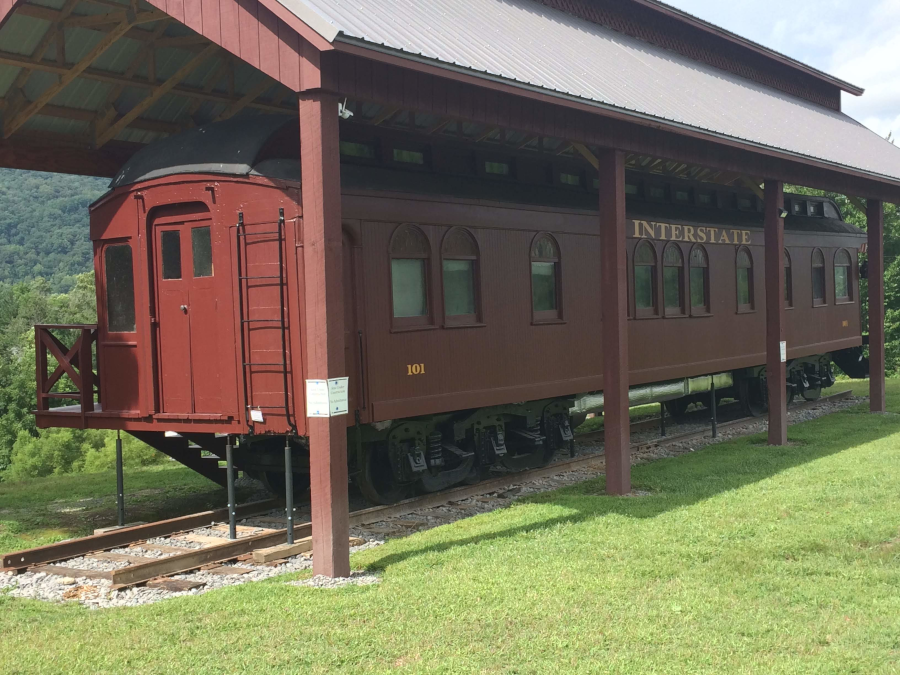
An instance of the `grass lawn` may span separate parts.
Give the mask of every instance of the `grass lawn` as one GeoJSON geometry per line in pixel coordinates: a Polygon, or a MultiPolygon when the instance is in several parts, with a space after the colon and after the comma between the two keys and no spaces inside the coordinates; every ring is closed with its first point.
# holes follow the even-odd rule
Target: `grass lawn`
{"type": "MultiPolygon", "coordinates": [[[[649,496],[616,498],[604,496],[602,479],[516,502],[512,507],[418,534],[354,556],[352,566],[382,573],[381,584],[330,591],[287,586],[281,578],[139,608],[89,611],[75,605],[52,605],[0,596],[0,673],[318,673],[322,672],[537,673],[891,673],[900,671],[900,414],[871,416],[862,407],[790,428],[790,447],[769,449],[760,435],[711,446],[692,454],[634,468],[634,484],[649,496]]],[[[888,408],[900,413],[900,381],[889,382],[888,408]]],[[[13,499],[3,492],[1,509],[13,499]]]]}

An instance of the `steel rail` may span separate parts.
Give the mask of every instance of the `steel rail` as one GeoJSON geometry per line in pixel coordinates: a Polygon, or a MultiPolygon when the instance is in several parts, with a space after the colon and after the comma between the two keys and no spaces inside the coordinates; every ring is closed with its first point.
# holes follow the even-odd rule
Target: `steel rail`
{"type": "MultiPolygon", "coordinates": [[[[228,517],[228,508],[221,508],[197,513],[161,521],[116,529],[111,531],[6,554],[2,558],[3,570],[18,570],[37,565],[78,557],[105,550],[122,547],[149,538],[169,535],[207,525],[213,522],[224,520],[228,517]]],[[[271,499],[241,505],[236,508],[237,518],[245,518],[270,511],[282,505],[280,499],[271,499]]]]}
{"type": "MultiPolygon", "coordinates": [[[[393,504],[372,507],[351,512],[349,526],[361,526],[456,501],[493,492],[521,483],[548,477],[594,465],[605,460],[602,452],[564,460],[539,468],[504,475],[478,483],[412,498],[393,504]]],[[[4,556],[4,567],[16,569],[51,562],[116,547],[152,536],[161,536],[208,524],[215,519],[224,520],[228,515],[228,509],[218,509],[171,520],[128,528],[15,553],[4,556]]],[[[208,564],[230,560],[255,550],[284,542],[286,527],[258,534],[111,571],[111,578],[114,588],[122,588],[140,584],[158,577],[188,572],[208,564]]],[[[710,429],[656,439],[646,443],[632,444],[632,452],[656,447],[663,447],[711,435],[710,429]]],[[[279,506],[278,499],[238,506],[239,517],[246,518],[279,506]]],[[[793,406],[791,412],[849,398],[853,393],[849,390],[793,406]]],[[[719,428],[730,428],[765,421],[768,415],[756,417],[745,417],[720,424],[719,428]]],[[[312,525],[308,522],[296,525],[293,529],[294,538],[311,536],[312,525]]],[[[593,433],[578,438],[592,437],[593,433]]]]}

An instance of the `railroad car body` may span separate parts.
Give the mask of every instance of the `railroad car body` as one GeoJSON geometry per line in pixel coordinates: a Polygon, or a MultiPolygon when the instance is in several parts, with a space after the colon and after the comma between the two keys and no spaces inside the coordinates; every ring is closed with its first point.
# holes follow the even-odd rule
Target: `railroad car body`
{"type": "MultiPolygon", "coordinates": [[[[596,211],[597,193],[589,166],[571,160],[425,143],[351,127],[342,132],[344,343],[349,386],[348,443],[352,474],[372,501],[392,501],[415,489],[431,491],[477,477],[495,462],[517,469],[542,463],[572,442],[572,427],[581,414],[602,408],[603,293],[596,211]]],[[[302,472],[306,450],[305,346],[317,333],[306,321],[302,188],[295,119],[271,116],[216,124],[164,140],[136,154],[90,211],[97,283],[99,405],[50,408],[48,395],[37,409],[38,425],[124,429],[197,468],[186,442],[216,451],[224,433],[243,437],[235,459],[240,467],[277,485],[286,436],[302,472]]],[[[765,408],[765,334],[762,203],[751,190],[629,172],[627,222],[630,381],[636,402],[665,401],[676,415],[691,401],[706,397],[714,375],[720,395],[738,398],[755,413],[765,408]]],[[[866,236],[843,220],[835,203],[821,197],[786,196],[785,242],[788,380],[790,392],[813,398],[833,381],[832,358],[854,374],[862,374],[858,251],[866,236]]]]}

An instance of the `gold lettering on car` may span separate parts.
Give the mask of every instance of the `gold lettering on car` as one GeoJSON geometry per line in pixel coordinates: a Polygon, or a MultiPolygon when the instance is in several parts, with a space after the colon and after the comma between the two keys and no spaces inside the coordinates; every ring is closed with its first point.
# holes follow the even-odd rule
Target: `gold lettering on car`
{"type": "Polygon", "coordinates": [[[423,362],[418,364],[408,364],[407,367],[408,370],[407,375],[420,375],[425,374],[425,366],[423,362]]]}
{"type": "Polygon", "coordinates": [[[712,227],[682,225],[642,220],[633,220],[633,238],[694,243],[749,245],[753,243],[752,232],[748,230],[728,229],[712,227]]]}

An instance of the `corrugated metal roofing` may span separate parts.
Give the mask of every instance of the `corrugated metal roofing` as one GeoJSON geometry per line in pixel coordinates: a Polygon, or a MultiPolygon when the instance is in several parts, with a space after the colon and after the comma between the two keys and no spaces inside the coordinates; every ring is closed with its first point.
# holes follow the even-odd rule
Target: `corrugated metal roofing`
{"type": "Polygon", "coordinates": [[[327,39],[355,43],[529,87],[693,129],[895,179],[900,179],[900,150],[848,116],[811,103],[530,0],[328,0],[278,0],[327,39]]]}

